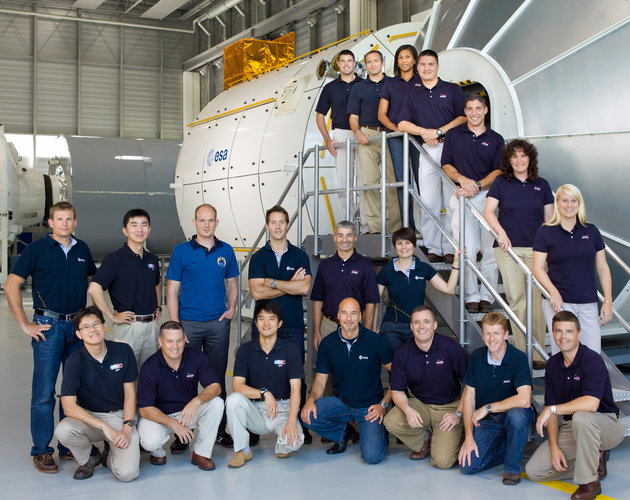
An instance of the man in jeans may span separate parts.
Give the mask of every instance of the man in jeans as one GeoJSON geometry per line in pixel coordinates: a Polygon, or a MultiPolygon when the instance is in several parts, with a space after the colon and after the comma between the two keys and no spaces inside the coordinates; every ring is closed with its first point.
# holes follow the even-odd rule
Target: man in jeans
{"type": "MultiPolygon", "coordinates": [[[[48,223],[53,232],[29,245],[13,268],[4,285],[9,307],[14,318],[24,333],[30,336],[34,362],[33,371],[31,405],[31,432],[33,443],[31,451],[35,468],[42,473],[56,473],[59,469],[52,456],[54,450],[50,445],[54,431],[55,386],[60,366],[81,344],[75,333],[72,323],[73,312],[85,306],[88,281],[97,271],[86,243],[71,236],[77,224],[75,208],[69,202],[58,202],[51,207],[48,223]],[[20,287],[30,275],[32,279],[32,293],[35,312],[33,322],[28,322],[22,303],[20,287]]],[[[60,460],[72,460],[73,456],[63,445],[58,444],[60,460]]],[[[60,421],[65,417],[60,404],[59,411],[60,421]]]]}
{"type": "Polygon", "coordinates": [[[391,390],[384,395],[381,380],[381,365],[391,370],[392,351],[386,339],[360,325],[361,313],[358,301],[353,298],[345,298],[339,305],[338,316],[340,324],[337,331],[324,338],[319,347],[315,376],[309,397],[302,411],[302,419],[309,428],[335,444],[325,452],[331,454],[343,453],[349,440],[355,436],[355,429],[349,424],[355,420],[359,427],[361,455],[366,462],[376,464],[382,460],[387,450],[387,442],[383,420],[391,399],[391,390]],[[333,396],[322,397],[329,375],[333,378],[333,396]]]}
{"type": "Polygon", "coordinates": [[[491,467],[504,463],[503,485],[517,485],[520,481],[520,463],[524,447],[528,440],[530,427],[533,417],[531,402],[532,381],[526,355],[506,342],[509,334],[507,320],[501,313],[493,312],[485,315],[482,320],[482,336],[486,346],[476,349],[472,354],[464,377],[463,412],[465,439],[459,453],[460,470],[465,474],[473,474],[491,467]]]}
{"type": "MultiPolygon", "coordinates": [[[[219,222],[215,208],[208,204],[201,204],[195,211],[193,222],[197,232],[190,241],[178,245],[173,251],[167,273],[167,303],[170,319],[181,323],[191,347],[204,351],[213,369],[219,378],[221,389],[221,398],[225,400],[225,374],[227,366],[231,317],[235,314],[238,289],[237,279],[239,271],[234,252],[231,246],[215,237],[215,231],[219,222]]],[[[219,427],[217,442],[226,447],[232,447],[232,438],[225,432],[226,421],[224,416],[219,427]]],[[[183,452],[187,445],[180,445],[177,440],[171,450],[176,453],[183,452]]]]}

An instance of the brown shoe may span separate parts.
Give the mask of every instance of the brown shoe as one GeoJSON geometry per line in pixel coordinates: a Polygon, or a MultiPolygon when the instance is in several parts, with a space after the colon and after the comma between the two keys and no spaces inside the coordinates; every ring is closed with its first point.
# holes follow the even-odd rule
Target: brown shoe
{"type": "Polygon", "coordinates": [[[40,472],[48,474],[58,473],[58,466],[54,460],[52,452],[48,452],[40,455],[33,455],[33,461],[34,467],[40,472]]]}
{"type": "Polygon", "coordinates": [[[466,309],[469,313],[478,313],[479,311],[480,304],[477,302],[468,302],[464,304],[466,309]]]}
{"type": "Polygon", "coordinates": [[[291,455],[291,453],[276,453],[276,457],[280,459],[289,458],[291,455]]]}
{"type": "Polygon", "coordinates": [[[93,476],[94,469],[101,463],[102,457],[101,453],[97,448],[93,446],[90,456],[87,463],[78,467],[75,472],[73,476],[74,479],[79,480],[87,479],[93,476]]]}
{"type": "Polygon", "coordinates": [[[429,454],[432,435],[431,431],[427,431],[425,440],[422,447],[420,451],[416,452],[412,452],[408,457],[412,460],[418,460],[425,459],[429,454]]]}
{"type": "Polygon", "coordinates": [[[214,461],[210,458],[204,457],[193,452],[191,462],[191,464],[198,466],[202,470],[206,471],[210,470],[214,470],[216,467],[214,461]]]}
{"type": "Polygon", "coordinates": [[[607,475],[607,462],[609,451],[600,451],[600,458],[598,468],[597,467],[598,478],[601,482],[607,475]]]}
{"type": "Polygon", "coordinates": [[[448,264],[453,264],[454,260],[454,254],[450,253],[444,254],[443,261],[448,264]]]}
{"type": "Polygon", "coordinates": [[[486,313],[488,312],[492,312],[494,308],[490,302],[485,300],[481,300],[479,303],[479,311],[482,312],[486,313]]]}
{"type": "Polygon", "coordinates": [[[432,263],[437,263],[442,262],[444,261],[444,257],[436,254],[434,253],[429,253],[427,256],[428,260],[432,263]]]}
{"type": "Polygon", "coordinates": [[[166,456],[162,457],[156,457],[152,455],[151,454],[150,460],[150,464],[158,466],[165,465],[167,461],[167,457],[166,456]]]}
{"type": "Polygon", "coordinates": [[[75,457],[74,456],[71,451],[68,451],[66,454],[60,455],[59,456],[60,461],[76,461],[75,457]]]}
{"type": "Polygon", "coordinates": [[[578,488],[571,497],[572,500],[592,500],[596,498],[602,492],[600,480],[596,478],[596,480],[587,484],[580,484],[578,488]]]}
{"type": "Polygon", "coordinates": [[[502,481],[504,485],[516,485],[520,483],[521,479],[520,474],[513,474],[505,472],[504,473],[502,481]]]}
{"type": "Polygon", "coordinates": [[[544,370],[546,367],[546,362],[541,360],[534,360],[533,363],[533,369],[536,370],[544,370]]]}
{"type": "Polygon", "coordinates": [[[252,460],[253,456],[251,450],[246,456],[244,450],[239,450],[241,451],[236,452],[233,458],[227,464],[229,468],[239,468],[243,466],[248,461],[252,460]]]}

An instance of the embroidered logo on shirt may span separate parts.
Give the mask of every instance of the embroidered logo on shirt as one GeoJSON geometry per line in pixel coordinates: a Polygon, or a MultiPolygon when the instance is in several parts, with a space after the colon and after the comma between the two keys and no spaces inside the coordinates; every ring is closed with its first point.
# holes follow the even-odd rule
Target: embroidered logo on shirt
{"type": "Polygon", "coordinates": [[[365,360],[369,359],[368,356],[359,355],[358,358],[360,360],[365,360]]]}
{"type": "Polygon", "coordinates": [[[195,376],[194,372],[190,372],[186,374],[186,378],[189,379],[191,379],[195,377],[195,376]]]}
{"type": "Polygon", "coordinates": [[[116,363],[118,364],[114,364],[110,365],[109,369],[112,371],[118,372],[119,371],[123,368],[123,364],[121,363],[116,363]]]}
{"type": "Polygon", "coordinates": [[[279,367],[282,367],[286,365],[286,360],[274,360],[274,364],[279,367]]]}
{"type": "Polygon", "coordinates": [[[350,271],[352,275],[353,274],[357,275],[359,274],[359,270],[358,269],[354,269],[350,271]]]}
{"type": "Polygon", "coordinates": [[[585,240],[589,240],[590,238],[590,236],[588,235],[583,235],[581,239],[585,240]]]}
{"type": "Polygon", "coordinates": [[[152,270],[152,271],[156,269],[156,266],[152,263],[148,263],[150,264],[147,264],[148,269],[152,270]]]}
{"type": "Polygon", "coordinates": [[[576,374],[575,376],[574,374],[573,380],[576,381],[581,381],[581,380],[580,376],[576,374]]]}
{"type": "Polygon", "coordinates": [[[217,265],[222,268],[226,266],[226,259],[223,257],[221,256],[217,258],[217,265]]]}
{"type": "Polygon", "coordinates": [[[447,94],[445,93],[443,94],[442,94],[438,97],[443,98],[447,98],[447,94]]]}
{"type": "Polygon", "coordinates": [[[286,270],[289,271],[295,271],[295,268],[293,267],[287,266],[286,270]]]}
{"type": "Polygon", "coordinates": [[[443,365],[445,362],[444,358],[436,360],[436,365],[443,365]]]}
{"type": "Polygon", "coordinates": [[[510,379],[506,379],[501,383],[506,384],[512,383],[511,382],[511,380],[510,379]]]}
{"type": "Polygon", "coordinates": [[[481,145],[486,147],[490,146],[490,143],[486,141],[483,141],[481,144],[481,145]]]}
{"type": "Polygon", "coordinates": [[[415,280],[420,280],[425,278],[421,276],[415,276],[415,280]]]}
{"type": "Polygon", "coordinates": [[[77,259],[78,262],[86,262],[86,260],[79,257],[77,259]]]}
{"type": "Polygon", "coordinates": [[[542,188],[539,186],[535,186],[533,189],[537,191],[541,191],[542,188]]]}

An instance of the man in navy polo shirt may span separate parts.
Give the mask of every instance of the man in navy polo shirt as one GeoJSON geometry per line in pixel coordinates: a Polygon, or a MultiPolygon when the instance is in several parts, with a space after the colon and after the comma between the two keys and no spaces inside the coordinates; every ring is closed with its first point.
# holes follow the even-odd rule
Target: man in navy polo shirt
{"type": "Polygon", "coordinates": [[[461,423],[463,402],[460,398],[462,381],[466,370],[468,355],[461,345],[456,341],[435,333],[437,326],[434,313],[430,307],[418,306],[412,311],[411,322],[414,338],[404,343],[394,354],[390,384],[393,400],[395,405],[385,418],[385,427],[412,450],[409,458],[413,460],[423,459],[431,452],[431,465],[443,469],[450,469],[457,461],[463,428],[461,423]],[[408,388],[412,397],[406,396],[408,388]]]}
{"type": "Polygon", "coordinates": [[[347,297],[352,297],[358,301],[362,313],[364,326],[369,330],[373,329],[376,305],[380,300],[373,263],[368,259],[357,252],[354,247],[357,238],[355,233],[353,224],[349,221],[341,221],[336,227],[334,238],[337,249],[336,254],[320,262],[310,297],[313,302],[313,318],[314,346],[317,351],[322,337],[337,329],[338,322],[337,315],[340,302],[347,297]]]}
{"type": "MultiPolygon", "coordinates": [[[[464,110],[467,122],[450,130],[446,136],[441,159],[442,169],[459,187],[450,199],[450,210],[452,214],[452,231],[455,238],[459,238],[459,198],[463,196],[483,215],[488,190],[500,172],[501,155],[504,144],[503,137],[485,125],[485,120],[488,110],[484,98],[477,93],[466,97],[464,110]]],[[[479,251],[482,255],[480,270],[495,289],[498,281],[498,272],[493,248],[494,238],[468,208],[465,208],[465,244],[467,252],[475,260],[479,251]]],[[[484,286],[480,289],[476,275],[466,265],[466,288],[465,293],[466,307],[469,312],[491,312],[494,299],[488,289],[484,286]]]]}
{"type": "Polygon", "coordinates": [[[128,344],[105,340],[105,321],[101,312],[95,305],[78,310],[73,320],[77,337],[83,341],[83,346],[72,354],[65,364],[61,392],[61,400],[66,416],[58,425],[55,431],[58,440],[69,448],[79,465],[73,477],[80,480],[92,477],[95,467],[102,463],[107,466],[118,480],[125,482],[133,480],[138,476],[140,455],[138,434],[135,428],[136,395],[135,384],[138,374],[134,353],[128,344]],[[93,443],[105,440],[110,447],[102,453],[93,443]]]}
{"type": "MultiPolygon", "coordinates": [[[[167,274],[167,306],[171,320],[181,322],[191,347],[204,351],[213,369],[219,378],[222,390],[221,397],[225,400],[225,374],[227,367],[231,318],[235,314],[238,291],[237,279],[239,270],[235,255],[231,246],[215,237],[215,231],[219,221],[215,207],[208,204],[203,204],[196,208],[193,223],[196,229],[196,234],[190,241],[178,245],[172,253],[167,274]]],[[[216,441],[227,447],[232,446],[232,440],[225,430],[225,416],[220,425],[216,441]]]]}
{"type": "Polygon", "coordinates": [[[212,369],[206,356],[200,351],[185,347],[185,335],[180,323],[169,321],[161,325],[158,340],[161,350],[152,355],[141,368],[138,384],[138,406],[141,418],[138,425],[141,446],[151,454],[150,463],[154,465],[164,465],[166,461],[166,453],[163,446],[174,433],[182,443],[190,443],[193,439],[195,426],[199,429],[192,457],[191,463],[203,470],[212,470],[216,468],[211,456],[218,428],[224,409],[223,400],[219,397],[221,390],[218,378],[212,369]],[[198,384],[205,389],[198,394],[198,384]]]}
{"type": "Polygon", "coordinates": [[[335,444],[326,451],[327,454],[339,454],[345,451],[348,441],[354,437],[355,432],[350,422],[356,421],[359,429],[361,456],[367,463],[376,464],[382,460],[387,450],[387,442],[383,420],[391,399],[390,389],[384,396],[381,381],[381,366],[391,369],[392,351],[386,339],[361,325],[361,311],[358,301],[352,298],[346,298],[340,303],[338,314],[340,325],[337,331],[324,339],[320,345],[317,360],[316,375],[311,388],[311,392],[302,411],[302,419],[309,428],[335,444]],[[333,396],[323,397],[325,387],[330,374],[333,380],[333,396]]]}
{"type": "Polygon", "coordinates": [[[113,321],[112,335],[113,340],[128,343],[134,351],[138,365],[141,366],[157,349],[157,321],[160,317],[161,303],[160,271],[158,257],[143,248],[151,230],[149,213],[142,209],[133,209],[124,214],[122,233],[127,237],[127,241],[118,251],[106,256],[90,284],[88,290],[94,302],[106,317],[113,321]],[[105,299],[104,290],[108,291],[115,310],[111,310],[105,299]]]}
{"type": "MultiPolygon", "coordinates": [[[[346,176],[346,156],[345,143],[347,139],[355,140],[355,135],[350,126],[349,119],[349,114],[347,110],[350,92],[353,86],[362,80],[355,73],[355,55],[349,50],[341,50],[337,57],[337,64],[339,68],[339,77],[324,86],[320,95],[316,108],[316,123],[329,153],[334,157],[337,175],[337,188],[345,188],[347,183],[346,176]],[[325,118],[330,110],[331,131],[329,133],[325,118]],[[343,144],[344,148],[338,151],[334,145],[343,144]]],[[[357,160],[356,150],[353,146],[351,153],[351,175],[355,171],[357,160]]],[[[337,194],[341,207],[342,213],[345,214],[345,192],[337,194]]],[[[365,225],[362,203],[360,203],[362,224],[365,225]]],[[[351,204],[351,213],[353,213],[351,204]]]]}
{"type": "MultiPolygon", "coordinates": [[[[50,445],[54,431],[55,385],[60,367],[80,345],[72,324],[72,315],[86,304],[86,293],[89,279],[95,274],[96,270],[89,248],[84,242],[75,238],[72,234],[77,224],[75,208],[69,202],[59,202],[50,207],[48,223],[53,232],[27,246],[5,282],[4,288],[11,313],[24,333],[31,337],[31,344],[33,351],[33,369],[31,407],[31,432],[33,443],[31,451],[35,468],[42,473],[56,473],[59,469],[52,456],[54,450],[50,445]],[[23,306],[20,287],[30,275],[32,279],[32,291],[34,314],[32,323],[28,321],[23,306]]],[[[72,456],[64,446],[58,444],[60,460],[72,460],[72,456]]],[[[63,420],[63,408],[59,405],[59,418],[63,420]]]]}
{"type": "MultiPolygon", "coordinates": [[[[359,144],[358,150],[359,154],[362,181],[364,185],[381,184],[381,142],[377,140],[369,142],[369,138],[387,131],[378,119],[378,110],[380,99],[380,92],[387,78],[384,73],[383,54],[375,49],[366,54],[364,60],[368,74],[368,78],[357,83],[351,90],[347,110],[350,115],[349,122],[359,144]]],[[[370,233],[380,233],[385,230],[389,233],[393,232],[401,227],[401,223],[396,188],[388,188],[387,193],[387,228],[381,228],[381,207],[379,191],[375,190],[365,191],[363,195],[365,214],[370,233]]],[[[390,155],[387,150],[386,167],[386,175],[387,183],[396,182],[390,155]]]]}
{"type": "MultiPolygon", "coordinates": [[[[418,73],[423,83],[416,83],[414,90],[410,91],[407,97],[407,105],[400,111],[398,129],[420,137],[424,148],[439,166],[442,152],[442,140],[447,131],[465,121],[463,114],[465,95],[458,85],[441,80],[438,76],[439,65],[437,53],[430,49],[420,52],[417,63],[418,73]]],[[[450,193],[439,172],[424,156],[420,153],[419,176],[419,184],[420,196],[433,215],[439,220],[443,204],[448,200],[450,193]]],[[[428,250],[428,257],[431,262],[445,261],[452,264],[454,249],[440,231],[427,216],[422,216],[421,231],[424,243],[428,250]]],[[[445,227],[450,230],[452,214],[447,209],[445,227]]]]}
{"type": "Polygon", "coordinates": [[[601,355],[580,343],[581,332],[579,320],[571,311],[561,311],[553,317],[553,337],[560,350],[548,360],[545,377],[545,408],[538,418],[536,427],[539,434],[544,438],[544,427],[547,427],[548,439],[535,452],[526,465],[527,476],[532,481],[562,480],[572,476],[579,487],[572,495],[572,499],[588,500],[593,499],[602,492],[600,481],[607,476],[606,452],[620,444],[624,437],[624,426],[618,419],[619,411],[613,400],[610,378],[601,355]],[[563,415],[563,424],[559,424],[559,415],[563,415]]]}
{"type": "Polygon", "coordinates": [[[471,355],[464,379],[463,412],[465,439],[459,453],[460,470],[465,474],[473,474],[491,467],[504,463],[503,484],[514,485],[520,483],[520,463],[524,447],[528,440],[530,427],[533,417],[531,402],[532,380],[526,355],[507,342],[509,331],[506,317],[497,312],[491,312],[482,317],[482,336],[486,346],[476,349],[471,355]]]}
{"type": "Polygon", "coordinates": [[[287,458],[302,446],[304,439],[301,427],[298,423],[298,416],[300,404],[300,388],[304,374],[303,366],[296,345],[278,337],[278,329],[282,326],[283,310],[276,302],[268,300],[257,303],[254,313],[255,320],[259,334],[249,342],[241,346],[237,352],[234,366],[233,393],[228,396],[226,406],[229,426],[233,436],[235,456],[227,463],[229,468],[239,468],[252,459],[252,453],[249,446],[249,431],[259,434],[275,433],[277,437],[275,451],[277,458],[287,458]]]}

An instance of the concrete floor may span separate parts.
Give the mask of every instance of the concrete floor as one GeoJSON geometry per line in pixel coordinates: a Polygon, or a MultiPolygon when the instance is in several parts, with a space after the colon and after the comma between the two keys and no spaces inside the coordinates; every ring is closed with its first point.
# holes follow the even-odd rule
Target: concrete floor
{"type": "MultiPolygon", "coordinates": [[[[361,461],[358,446],[352,444],[344,454],[331,457],[324,454],[326,446],[316,437],[312,445],[304,447],[289,459],[281,460],[275,458],[273,436],[263,436],[259,445],[253,448],[254,459],[241,469],[228,469],[226,465],[233,451],[216,446],[213,456],[218,468],[214,471],[204,472],[190,464],[190,452],[177,456],[168,455],[168,463],[162,467],[150,466],[148,454],[142,454],[140,476],[131,483],[118,483],[108,470],[99,467],[91,479],[84,481],[72,480],[76,463],[62,462],[59,473],[52,475],[41,474],[33,468],[30,455],[29,409],[32,366],[32,352],[27,338],[18,328],[9,312],[4,294],[0,293],[0,326],[3,347],[0,351],[0,384],[3,401],[0,410],[2,454],[0,458],[0,474],[4,492],[1,497],[5,499],[66,498],[114,499],[198,497],[237,499],[249,496],[264,499],[384,498],[394,495],[420,495],[424,498],[471,500],[504,498],[508,496],[514,499],[567,499],[575,488],[569,483],[540,484],[523,480],[519,485],[510,487],[501,485],[502,468],[498,467],[472,477],[463,475],[455,468],[444,472],[431,467],[428,460],[417,462],[408,460],[408,450],[393,440],[385,460],[379,465],[367,465],[361,461]]],[[[630,463],[630,440],[626,439],[612,454],[608,477],[603,484],[605,495],[598,498],[630,499],[630,483],[627,476],[630,463]]],[[[24,292],[25,307],[31,304],[30,295],[24,292]]],[[[533,443],[526,451],[534,449],[533,443]]]]}

